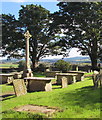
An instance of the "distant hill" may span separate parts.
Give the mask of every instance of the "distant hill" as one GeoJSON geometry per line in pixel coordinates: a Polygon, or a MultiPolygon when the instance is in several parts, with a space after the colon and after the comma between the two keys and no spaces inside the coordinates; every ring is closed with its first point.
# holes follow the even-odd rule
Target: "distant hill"
{"type": "MultiPolygon", "coordinates": [[[[73,63],[84,63],[82,62],[86,63],[90,63],[91,62],[89,57],[73,57],[69,58],[64,58],[63,60],[73,63]]],[[[48,62],[49,62],[53,63],[61,59],[56,58],[58,59],[52,59],[48,58],[50,59],[42,59],[41,61],[45,62],[43,61],[48,62]]]]}
{"type": "MultiPolygon", "coordinates": [[[[83,57],[85,56],[81,57],[77,57],[65,58],[63,60],[73,63],[90,63],[90,58],[88,57],[83,57]]],[[[0,60],[0,63],[13,63],[18,62],[22,60],[25,60],[23,59],[10,59],[12,60],[2,59],[4,60],[0,60]]],[[[61,59],[56,58],[52,59],[50,58],[48,59],[42,59],[39,61],[44,62],[48,62],[53,63],[61,59]]]]}
{"type": "Polygon", "coordinates": [[[24,59],[18,59],[12,58],[14,59],[9,60],[11,59],[7,60],[7,59],[0,60],[0,63],[13,63],[18,62],[24,59]]]}

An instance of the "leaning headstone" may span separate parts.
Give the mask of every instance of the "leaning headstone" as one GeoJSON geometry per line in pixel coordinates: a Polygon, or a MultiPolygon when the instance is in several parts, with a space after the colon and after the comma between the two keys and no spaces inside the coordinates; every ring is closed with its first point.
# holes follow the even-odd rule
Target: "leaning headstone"
{"type": "Polygon", "coordinates": [[[17,79],[13,81],[13,85],[15,93],[17,97],[23,95],[25,95],[27,92],[26,86],[25,85],[24,80],[20,79],[17,79]]]}
{"type": "Polygon", "coordinates": [[[98,86],[102,86],[102,70],[100,68],[100,72],[94,71],[93,79],[94,87],[94,88],[98,88],[98,86]]]}
{"type": "Polygon", "coordinates": [[[77,65],[76,67],[76,71],[80,70],[79,69],[77,65]]]}
{"type": "Polygon", "coordinates": [[[66,77],[62,77],[62,88],[66,88],[67,86],[67,82],[68,84],[67,79],[66,77]]]}
{"type": "Polygon", "coordinates": [[[102,69],[100,69],[100,86],[102,86],[102,69]]]}

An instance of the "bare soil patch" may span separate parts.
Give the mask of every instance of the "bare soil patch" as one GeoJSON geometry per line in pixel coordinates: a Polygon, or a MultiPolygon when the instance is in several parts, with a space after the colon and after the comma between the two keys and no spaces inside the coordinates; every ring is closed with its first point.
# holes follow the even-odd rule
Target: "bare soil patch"
{"type": "Polygon", "coordinates": [[[24,111],[38,113],[43,113],[47,115],[48,116],[50,116],[56,112],[61,112],[63,111],[55,107],[42,106],[34,105],[29,105],[31,104],[23,106],[22,106],[18,108],[14,108],[15,111],[20,111],[18,112],[24,111]]]}

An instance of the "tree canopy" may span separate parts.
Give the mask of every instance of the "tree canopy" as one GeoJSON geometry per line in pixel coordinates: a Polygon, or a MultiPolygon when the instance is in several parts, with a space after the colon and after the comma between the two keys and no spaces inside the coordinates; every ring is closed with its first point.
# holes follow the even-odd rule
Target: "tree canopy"
{"type": "Polygon", "coordinates": [[[21,10],[19,12],[19,17],[17,21],[14,15],[8,14],[10,15],[2,14],[2,55],[4,56],[8,55],[8,58],[16,57],[17,58],[24,57],[25,55],[25,43],[24,32],[25,34],[26,30],[30,30],[29,31],[32,36],[30,39],[30,58],[32,62],[33,66],[33,68],[35,67],[37,62],[43,57],[49,54],[56,54],[54,52],[52,53],[51,47],[53,38],[54,38],[54,35],[49,34],[49,30],[50,16],[49,18],[50,12],[41,6],[39,4],[39,6],[31,4],[32,5],[25,5],[27,6],[22,5],[21,8],[21,10]]]}
{"type": "Polygon", "coordinates": [[[72,46],[73,47],[77,47],[81,51],[82,55],[89,55],[92,63],[92,67],[95,68],[97,67],[97,61],[99,57],[100,49],[100,42],[102,38],[102,2],[60,2],[58,5],[60,10],[59,11],[52,14],[53,20],[53,22],[51,28],[50,28],[53,33],[61,31],[64,35],[63,38],[58,42],[62,42],[72,46]]]}
{"type": "Polygon", "coordinates": [[[21,42],[21,40],[23,37],[21,31],[18,27],[18,22],[15,18],[14,15],[9,14],[9,15],[2,14],[2,55],[4,56],[9,55],[8,58],[13,57],[19,57],[17,56],[21,57],[20,56],[18,51],[22,49],[20,48],[25,45],[21,42]]]}
{"type": "Polygon", "coordinates": [[[25,43],[24,34],[28,29],[32,36],[30,39],[30,58],[34,67],[35,67],[37,62],[42,58],[47,55],[62,55],[60,54],[67,55],[65,54],[68,49],[68,53],[69,52],[69,48],[73,47],[77,47],[81,51],[82,55],[89,55],[92,63],[92,67],[95,68],[97,67],[97,61],[98,59],[102,59],[102,55],[101,53],[102,49],[101,45],[102,35],[102,2],[61,2],[57,5],[59,6],[59,11],[55,12],[54,14],[50,14],[50,12],[41,6],[33,5],[34,4],[24,6],[23,4],[19,12],[19,17],[17,21],[13,15],[9,14],[9,15],[2,14],[2,52],[3,56],[8,55],[9,59],[11,57],[23,57],[25,53],[25,43]]]}
{"type": "Polygon", "coordinates": [[[54,34],[50,34],[50,30],[49,30],[51,22],[52,22],[50,15],[50,12],[44,8],[40,5],[39,6],[31,4],[32,5],[25,5],[27,6],[22,5],[20,10],[19,11],[19,17],[17,21],[14,15],[8,14],[10,15],[2,14],[2,37],[2,54],[3,56],[8,55],[8,58],[16,57],[17,58],[24,57],[25,55],[25,41],[24,34],[28,29],[32,36],[30,39],[30,58],[32,62],[33,70],[36,65],[36,64],[39,60],[47,55],[58,55],[63,54],[64,48],[61,46],[55,46],[53,45],[55,41],[59,38],[59,34],[58,36],[54,34]]]}

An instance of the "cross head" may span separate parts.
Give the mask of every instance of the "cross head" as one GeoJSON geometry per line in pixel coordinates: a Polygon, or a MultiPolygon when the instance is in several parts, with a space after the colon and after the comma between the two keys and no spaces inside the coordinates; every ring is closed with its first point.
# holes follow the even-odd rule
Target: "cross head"
{"type": "Polygon", "coordinates": [[[24,35],[26,39],[28,39],[33,36],[29,33],[28,29],[27,31],[24,35]]]}

